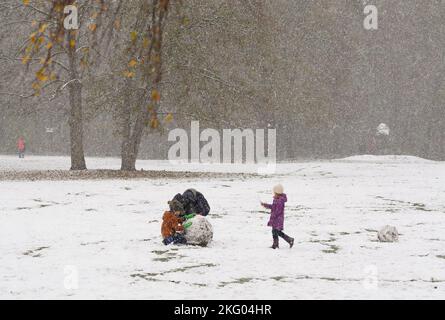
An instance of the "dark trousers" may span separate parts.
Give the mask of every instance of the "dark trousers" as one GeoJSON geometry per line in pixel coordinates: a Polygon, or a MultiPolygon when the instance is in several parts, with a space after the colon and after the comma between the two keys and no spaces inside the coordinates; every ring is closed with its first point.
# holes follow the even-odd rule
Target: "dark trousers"
{"type": "Polygon", "coordinates": [[[165,245],[174,244],[185,244],[186,242],[186,241],[185,237],[181,234],[175,234],[175,235],[168,237],[163,240],[163,244],[165,245]]]}
{"type": "Polygon", "coordinates": [[[278,236],[279,237],[283,238],[286,242],[288,242],[290,241],[290,237],[287,235],[281,230],[276,229],[272,229],[272,233],[273,237],[274,240],[278,240],[278,236]]]}
{"type": "Polygon", "coordinates": [[[19,158],[24,158],[25,156],[25,152],[24,151],[20,151],[18,152],[19,158]]]}

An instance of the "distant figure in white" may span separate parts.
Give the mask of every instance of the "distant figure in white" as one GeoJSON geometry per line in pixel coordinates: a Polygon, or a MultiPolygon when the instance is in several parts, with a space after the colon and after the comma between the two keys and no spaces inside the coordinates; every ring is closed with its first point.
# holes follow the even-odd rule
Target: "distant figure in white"
{"type": "Polygon", "coordinates": [[[384,123],[380,123],[382,124],[379,124],[376,130],[376,142],[377,154],[380,155],[388,155],[390,152],[390,128],[384,123]]]}
{"type": "Polygon", "coordinates": [[[388,126],[384,123],[381,123],[377,128],[377,135],[380,135],[389,136],[390,132],[390,130],[388,126]]]}
{"type": "Polygon", "coordinates": [[[388,225],[384,227],[378,232],[378,240],[381,242],[397,242],[398,240],[399,234],[396,228],[388,225]]]}

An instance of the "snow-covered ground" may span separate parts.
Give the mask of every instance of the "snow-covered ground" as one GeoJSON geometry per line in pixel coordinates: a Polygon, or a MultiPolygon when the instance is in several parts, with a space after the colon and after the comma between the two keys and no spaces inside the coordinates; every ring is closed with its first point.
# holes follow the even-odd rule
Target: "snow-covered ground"
{"type": "MultiPolygon", "coordinates": [[[[410,157],[379,157],[365,156],[333,161],[278,164],[276,174],[269,176],[208,179],[69,181],[0,181],[0,299],[53,298],[220,299],[313,299],[392,298],[445,299],[445,163],[429,161],[410,157]],[[212,208],[209,218],[214,228],[214,240],[208,248],[163,246],[160,237],[161,217],[170,197],[192,186],[205,194],[212,208]],[[259,206],[259,201],[271,201],[271,187],[279,181],[283,184],[289,199],[286,209],[285,231],[297,240],[291,251],[282,240],[280,250],[272,250],[270,229],[266,225],[268,216],[259,206]],[[399,243],[377,243],[376,231],[387,224],[396,226],[401,234],[399,243]]],[[[0,170],[32,170],[65,169],[70,165],[67,157],[28,157],[21,161],[14,157],[0,156],[0,170]]],[[[175,166],[164,161],[140,161],[138,168],[164,170],[204,170],[198,165],[175,166]]],[[[89,168],[119,168],[119,159],[88,159],[89,168]]],[[[246,167],[214,166],[212,170],[223,171],[250,170],[246,167]]]]}

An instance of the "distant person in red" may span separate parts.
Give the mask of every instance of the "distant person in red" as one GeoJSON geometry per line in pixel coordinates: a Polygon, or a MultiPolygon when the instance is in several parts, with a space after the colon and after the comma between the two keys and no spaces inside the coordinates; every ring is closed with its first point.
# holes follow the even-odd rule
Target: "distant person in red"
{"type": "Polygon", "coordinates": [[[23,137],[20,137],[17,142],[17,146],[19,157],[20,158],[24,158],[25,154],[25,152],[26,146],[25,141],[23,137]]]}

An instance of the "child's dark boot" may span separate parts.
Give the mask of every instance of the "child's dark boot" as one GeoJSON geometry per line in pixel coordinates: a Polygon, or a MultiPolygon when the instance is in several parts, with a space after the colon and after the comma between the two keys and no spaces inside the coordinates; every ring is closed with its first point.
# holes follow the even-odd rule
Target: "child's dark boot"
{"type": "Polygon", "coordinates": [[[291,237],[287,235],[283,234],[283,239],[289,244],[290,248],[292,248],[294,244],[294,238],[291,237]]]}
{"type": "Polygon", "coordinates": [[[278,237],[274,237],[273,240],[273,245],[271,247],[272,249],[276,249],[279,248],[279,241],[278,237]]]}

